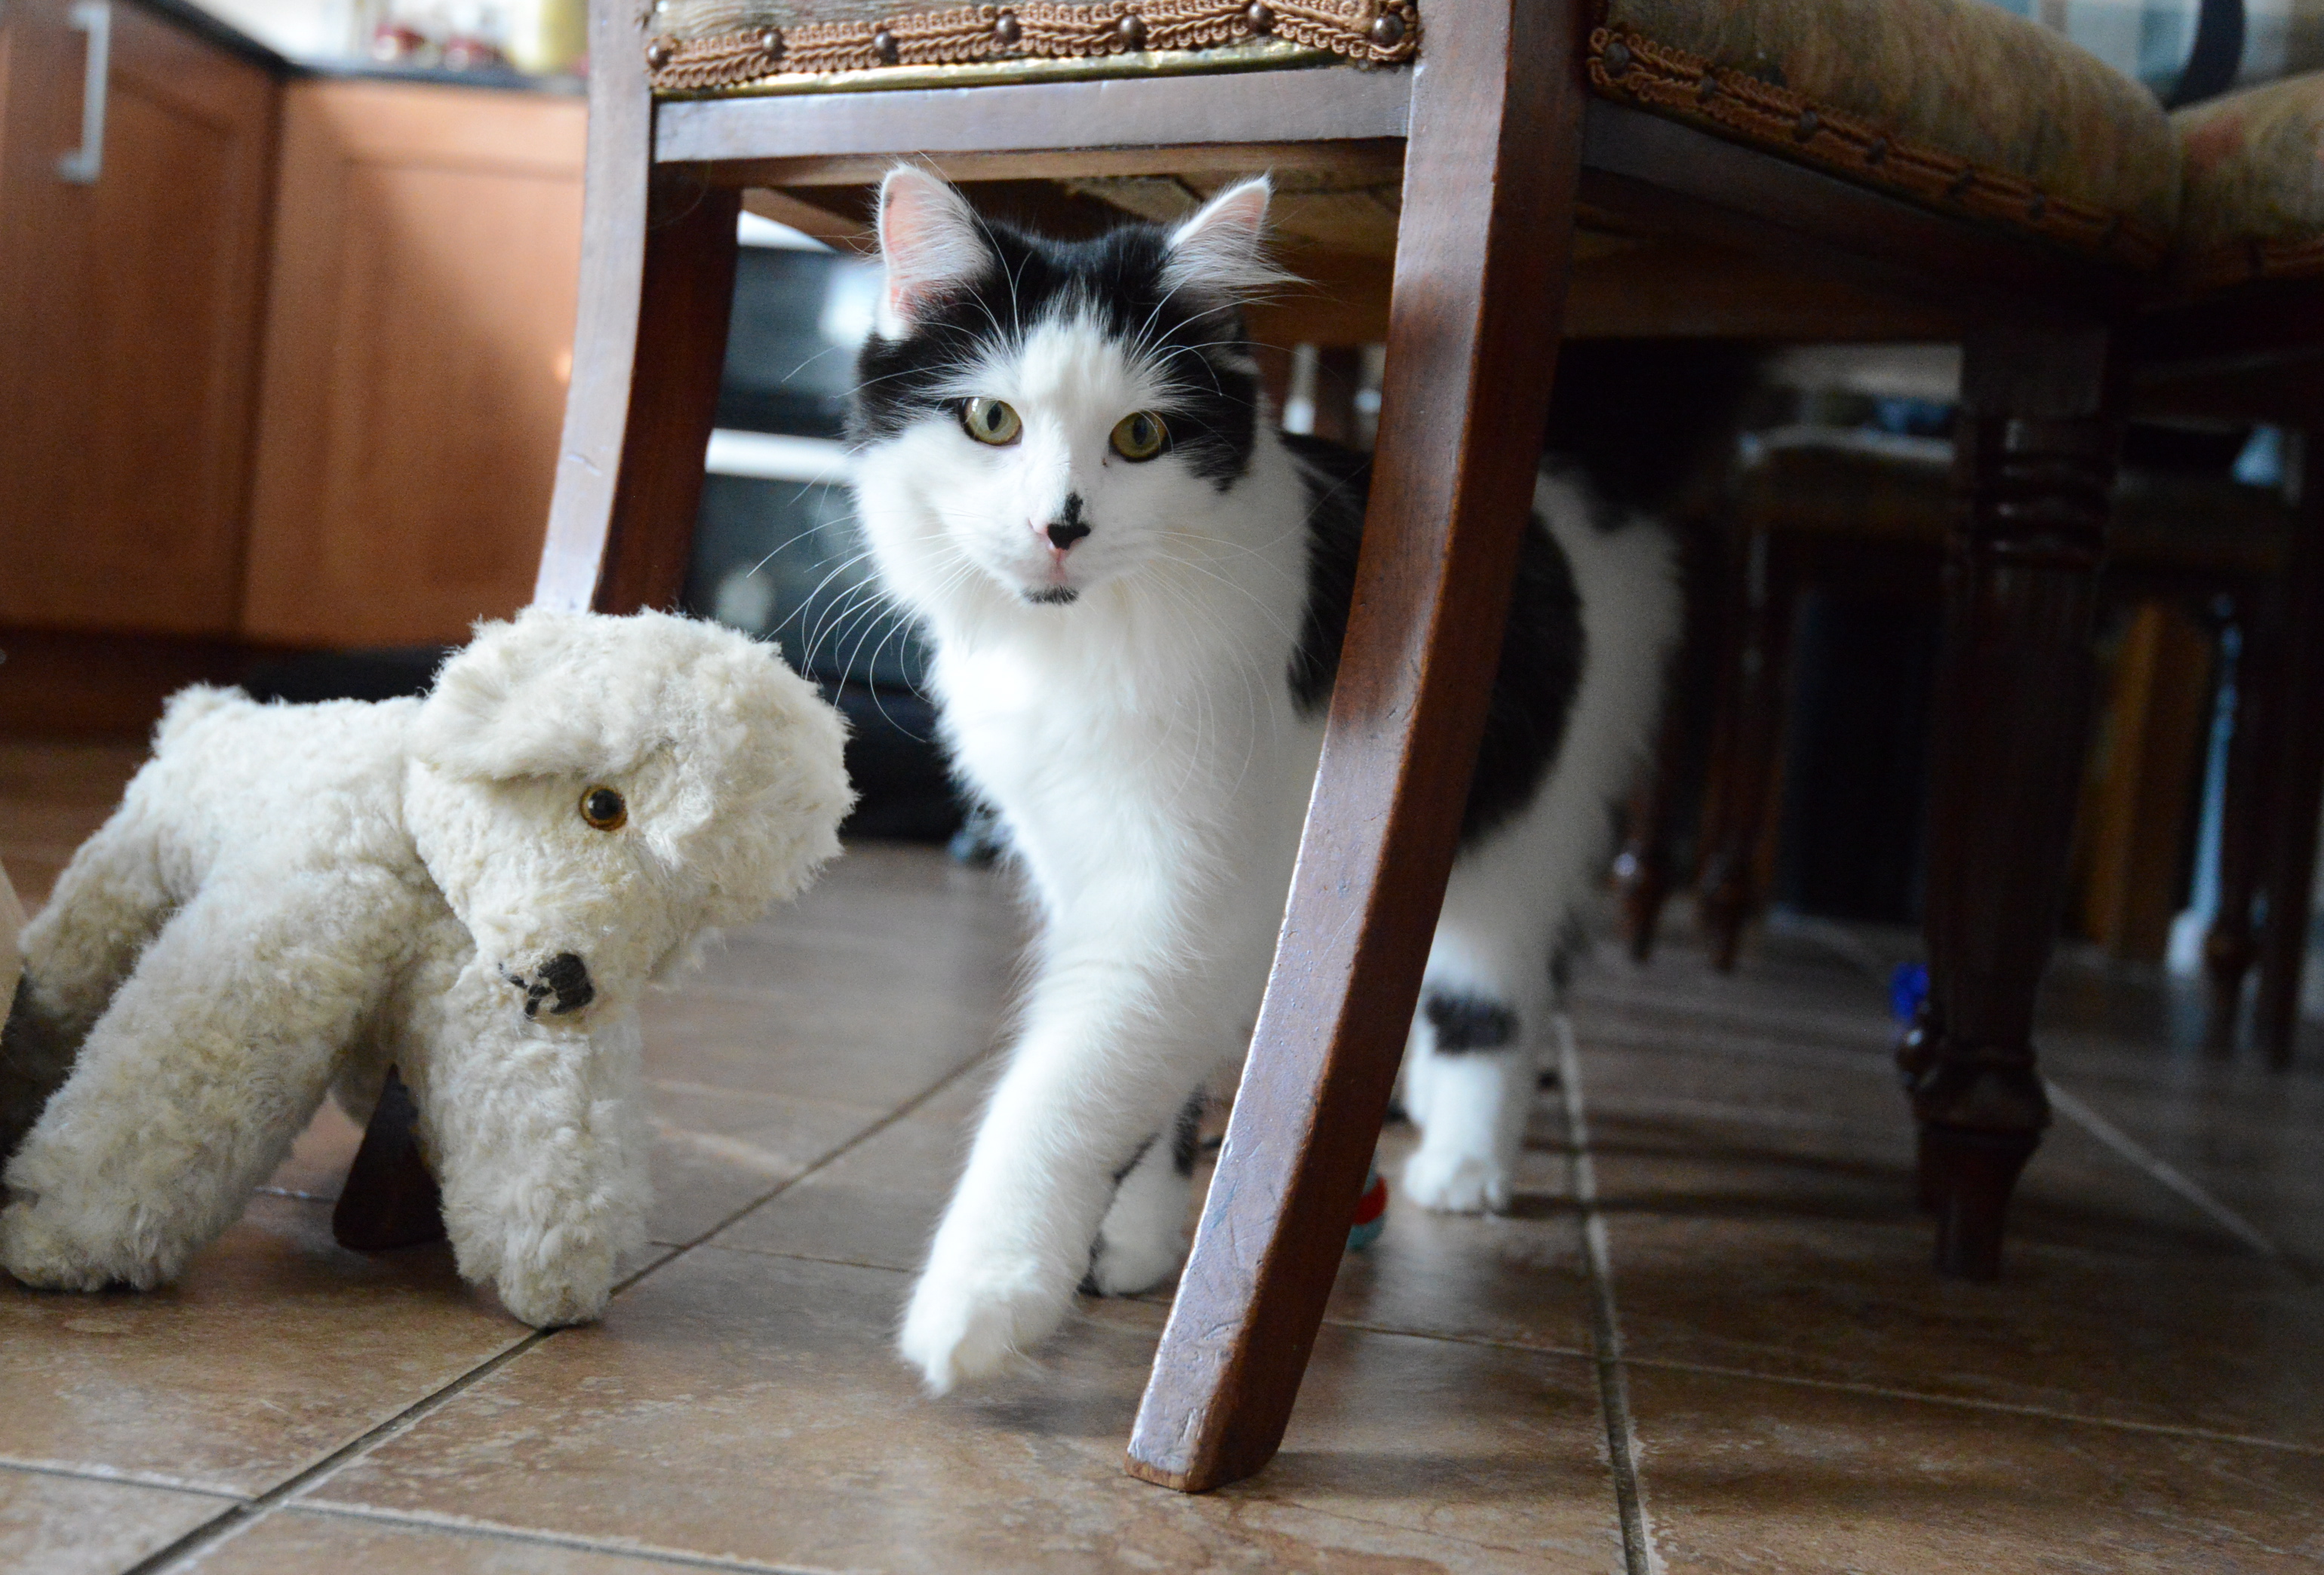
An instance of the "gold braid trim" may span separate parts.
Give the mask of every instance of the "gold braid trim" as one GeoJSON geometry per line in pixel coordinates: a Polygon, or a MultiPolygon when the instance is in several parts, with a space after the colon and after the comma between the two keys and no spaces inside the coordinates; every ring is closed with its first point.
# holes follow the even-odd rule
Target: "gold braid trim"
{"type": "Polygon", "coordinates": [[[1274,38],[1336,54],[1360,64],[1385,66],[1406,63],[1417,53],[1420,29],[1416,0],[1139,0],[1080,5],[1028,0],[1019,5],[986,5],[893,15],[882,21],[775,26],[693,40],[657,39],[647,44],[650,85],[659,91],[703,91],[780,76],[870,69],[886,66],[950,65],[1032,57],[1084,59],[1139,51],[1203,50],[1274,38]]]}
{"type": "Polygon", "coordinates": [[[2019,176],[1981,167],[1930,145],[1894,135],[1854,115],[1813,103],[1801,95],[1634,34],[1616,34],[1602,27],[1591,33],[1587,71],[1595,90],[1840,172],[1852,180],[1895,190],[1932,207],[2005,222],[2144,271],[2161,262],[2168,247],[2163,237],[2126,216],[2049,193],[2019,176]]]}

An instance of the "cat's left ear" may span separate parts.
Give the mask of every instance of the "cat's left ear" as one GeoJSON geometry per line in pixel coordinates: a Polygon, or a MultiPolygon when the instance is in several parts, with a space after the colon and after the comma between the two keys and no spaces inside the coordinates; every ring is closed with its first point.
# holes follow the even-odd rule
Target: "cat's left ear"
{"type": "Polygon", "coordinates": [[[881,187],[876,224],[886,279],[874,322],[878,334],[888,340],[902,337],[913,322],[945,297],[968,285],[991,264],[991,255],[974,214],[958,189],[937,176],[908,164],[890,169],[881,187]]]}
{"type": "Polygon", "coordinates": [[[1266,218],[1272,190],[1270,179],[1260,174],[1224,189],[1171,233],[1163,281],[1170,290],[1186,290],[1239,302],[1288,278],[1271,264],[1266,251],[1266,218]]]}

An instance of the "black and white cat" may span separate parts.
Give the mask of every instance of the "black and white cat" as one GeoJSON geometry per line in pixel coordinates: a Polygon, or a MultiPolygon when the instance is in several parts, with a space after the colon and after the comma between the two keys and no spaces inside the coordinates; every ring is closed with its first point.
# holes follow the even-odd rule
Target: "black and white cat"
{"type": "MultiPolygon", "coordinates": [[[[956,190],[927,172],[899,168],[883,184],[878,226],[886,276],[875,332],[862,354],[851,425],[861,521],[885,588],[925,625],[945,738],[960,772],[1000,812],[1041,912],[1036,968],[1015,1043],[911,1299],[900,1348],[936,1392],[987,1374],[1056,1328],[1078,1285],[1122,1294],[1164,1283],[1180,1266],[1200,1091],[1214,1067],[1243,1050],[1263,988],[1311,788],[1346,613],[1369,471],[1360,457],[1274,430],[1238,303],[1279,281],[1262,247],[1270,185],[1256,179],[1225,191],[1174,230],[1132,225],[1087,243],[1051,243],[981,222],[956,190]]],[[[1554,1007],[1551,962],[1608,852],[1610,801],[1627,789],[1652,729],[1680,607],[1671,541],[1655,526],[1615,521],[1568,481],[1542,478],[1482,754],[1404,1070],[1404,1103],[1424,1133],[1400,1179],[1409,1200],[1435,1211],[1502,1208],[1554,1007]]]]}

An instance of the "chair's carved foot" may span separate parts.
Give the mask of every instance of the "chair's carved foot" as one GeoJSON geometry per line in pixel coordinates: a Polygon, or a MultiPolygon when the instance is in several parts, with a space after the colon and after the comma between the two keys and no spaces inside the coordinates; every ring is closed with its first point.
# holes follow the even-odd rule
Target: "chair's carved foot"
{"type": "Polygon", "coordinates": [[[1950,1045],[1935,1030],[1932,1015],[1924,1011],[1899,1045],[1898,1055],[1918,1124],[1917,1185],[1920,1206],[1936,1219],[1935,1267],[1941,1276],[1990,1281],[1999,1275],[2001,1246],[2007,1207],[2016,1182],[2051,1119],[2047,1098],[2028,1052],[1950,1045]]]}
{"type": "Polygon", "coordinates": [[[2018,1177],[2039,1141],[2039,1131],[1998,1132],[1922,1124],[1919,1133],[1919,1182],[1923,1203],[1936,1217],[1935,1266],[1941,1276],[1988,1282],[1998,1277],[2006,1209],[2018,1177]]]}

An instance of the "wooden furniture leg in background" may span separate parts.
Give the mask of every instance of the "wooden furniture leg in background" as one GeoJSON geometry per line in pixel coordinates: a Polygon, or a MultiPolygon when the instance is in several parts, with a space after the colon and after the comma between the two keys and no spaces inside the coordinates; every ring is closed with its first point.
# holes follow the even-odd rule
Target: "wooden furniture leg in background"
{"type": "Polygon", "coordinates": [[[1781,770],[1781,748],[1785,731],[1789,651],[1797,589],[1784,547],[1771,533],[1762,533],[1744,543],[1737,573],[1728,669],[1721,686],[1728,695],[1704,822],[1698,900],[1711,963],[1723,973],[1735,968],[1743,930],[1763,898],[1763,869],[1781,770]]]}
{"type": "Polygon", "coordinates": [[[1997,1276],[2008,1196],[2051,1117],[2030,1039],[2034,1004],[2064,903],[2070,831],[2091,710],[2093,609],[2120,440],[2105,329],[2020,327],[1974,335],[1966,345],[1955,474],[1965,495],[1948,556],[1944,636],[1934,704],[1926,927],[1932,983],[1925,1022],[1900,1055],[1919,1129],[1922,1198],[1936,1211],[1938,1271],[1977,1280],[1997,1276]]]}
{"type": "MultiPolygon", "coordinates": [[[[1732,596],[1726,585],[1727,532],[1702,527],[1683,537],[1685,622],[1680,649],[1666,677],[1662,725],[1654,757],[1630,800],[1624,845],[1615,862],[1615,883],[1622,907],[1626,943],[1634,962],[1648,962],[1657,940],[1660,915],[1674,883],[1687,878],[1673,869],[1685,841],[1683,816],[1693,806],[1699,843],[1703,806],[1695,797],[1694,774],[1705,770],[1708,736],[1713,732],[1732,596]]],[[[1687,854],[1700,858],[1700,848],[1690,848],[1687,854]]]]}
{"type": "Polygon", "coordinates": [[[1432,16],[1427,52],[1415,77],[1375,475],[1342,661],[1273,972],[1218,1166],[1137,1421],[1127,1465],[1132,1475],[1182,1490],[1204,1491],[1257,1472],[1279,1446],[1335,1275],[1399,1060],[1458,835],[1533,482],[1563,307],[1582,113],[1576,0],[1473,0],[1432,16]]]}
{"type": "Polygon", "coordinates": [[[2324,428],[2305,434],[2298,503],[2298,526],[2290,568],[2281,678],[2271,737],[2273,752],[2264,874],[2267,917],[2259,949],[2259,981],[2255,1018],[2256,1035],[2277,1066],[2289,1065],[2294,1048],[2318,848],[2319,803],[2324,801],[2324,428]]]}
{"type": "Polygon", "coordinates": [[[1683,788],[1679,778],[1684,751],[1684,719],[1674,704],[1667,706],[1654,755],[1628,801],[1624,843],[1614,862],[1614,880],[1620,902],[1627,949],[1634,962],[1643,964],[1651,959],[1658,930],[1660,914],[1670,890],[1674,803],[1683,788]]]}
{"type": "MultiPolygon", "coordinates": [[[[673,606],[682,592],[718,391],[737,262],[738,194],[651,166],[651,108],[644,74],[642,35],[604,6],[592,7],[592,62],[581,281],[573,371],[549,526],[533,598],[536,605],[617,612],[673,606]]],[[[334,1216],[343,1244],[362,1246],[347,1235],[409,1234],[414,1201],[437,1195],[410,1128],[415,1117],[396,1082],[376,1109],[334,1216]]]]}
{"type": "Polygon", "coordinates": [[[2273,692],[2280,681],[2282,640],[2275,611],[2246,603],[2236,609],[2241,635],[2232,673],[2235,698],[2220,825],[2217,907],[2202,948],[2209,998],[2206,1038],[2215,1051],[2232,1051],[2236,1040],[2246,981],[2258,952],[2254,912],[2267,819],[2269,741],[2273,692]]]}

